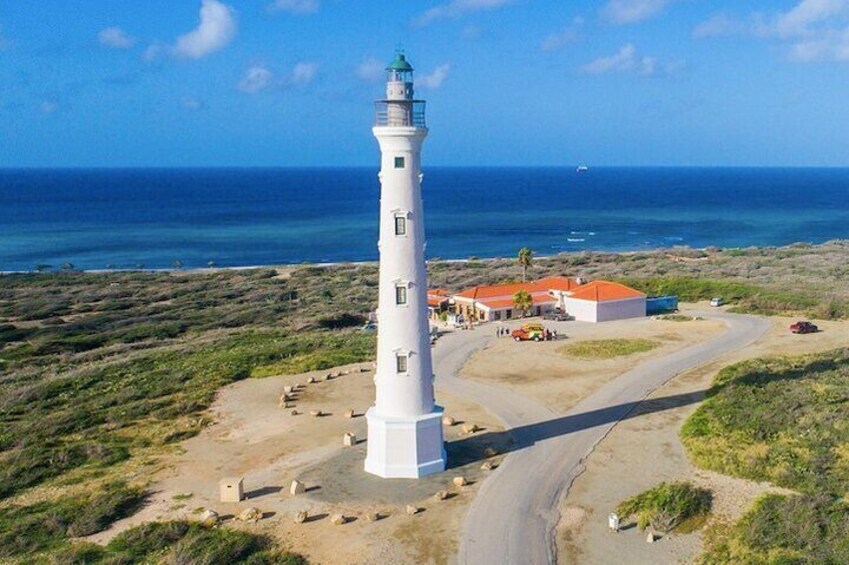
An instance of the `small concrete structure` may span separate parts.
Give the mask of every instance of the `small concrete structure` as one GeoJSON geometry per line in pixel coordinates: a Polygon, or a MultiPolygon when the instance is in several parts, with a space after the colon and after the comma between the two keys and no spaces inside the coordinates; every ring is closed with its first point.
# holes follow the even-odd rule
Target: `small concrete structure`
{"type": "Polygon", "coordinates": [[[609,529],[614,532],[618,532],[620,528],[620,519],[617,513],[610,513],[608,517],[608,521],[609,529]]]}
{"type": "Polygon", "coordinates": [[[229,477],[221,479],[219,483],[220,491],[220,502],[241,502],[244,498],[243,479],[239,477],[229,477]]]}
{"type": "Polygon", "coordinates": [[[304,494],[305,492],[305,486],[302,482],[297,480],[293,480],[290,486],[290,494],[294,496],[304,494]]]}
{"type": "Polygon", "coordinates": [[[343,436],[343,445],[346,447],[352,447],[356,445],[357,441],[356,435],[352,433],[345,433],[343,436]]]}
{"type": "Polygon", "coordinates": [[[620,284],[607,281],[594,281],[569,292],[565,292],[558,296],[561,310],[574,316],[575,320],[594,323],[640,317],[646,317],[646,302],[647,298],[645,294],[620,284]]]}

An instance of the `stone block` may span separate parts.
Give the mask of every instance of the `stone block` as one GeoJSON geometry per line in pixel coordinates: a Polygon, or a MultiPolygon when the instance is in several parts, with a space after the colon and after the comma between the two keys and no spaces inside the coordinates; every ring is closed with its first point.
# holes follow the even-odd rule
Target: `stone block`
{"type": "Polygon", "coordinates": [[[341,514],[335,514],[330,517],[331,524],[336,525],[341,525],[346,524],[347,520],[345,516],[341,514]]]}
{"type": "Polygon", "coordinates": [[[304,523],[308,518],[308,513],[305,511],[298,511],[294,516],[294,522],[300,524],[300,523],[304,523]]]}
{"type": "Polygon", "coordinates": [[[485,448],[484,453],[485,457],[493,457],[499,454],[498,450],[490,446],[490,447],[485,448]]]}
{"type": "Polygon", "coordinates": [[[229,477],[221,479],[219,483],[220,493],[220,502],[239,502],[244,499],[243,479],[239,477],[229,477]]]}
{"type": "Polygon", "coordinates": [[[454,418],[446,415],[442,418],[442,422],[444,426],[449,426],[447,427],[453,426],[457,423],[456,422],[454,418]]]}
{"type": "Polygon", "coordinates": [[[288,386],[284,386],[283,391],[284,389],[284,394],[291,394],[295,392],[295,388],[294,386],[290,386],[286,385],[288,386]]]}
{"type": "Polygon", "coordinates": [[[300,495],[305,493],[305,484],[298,480],[293,480],[290,486],[289,493],[294,496],[300,495]]]}
{"type": "Polygon", "coordinates": [[[343,446],[348,447],[352,447],[356,445],[357,441],[356,435],[352,433],[345,433],[343,436],[343,446]]]}
{"type": "Polygon", "coordinates": [[[462,487],[467,485],[468,483],[467,479],[463,476],[458,476],[453,479],[453,484],[458,487],[462,487]]]}
{"type": "Polygon", "coordinates": [[[450,495],[449,491],[442,490],[440,491],[439,491],[434,495],[437,500],[443,501],[448,499],[450,495]]]}
{"type": "Polygon", "coordinates": [[[419,508],[413,505],[407,505],[405,509],[405,510],[408,515],[414,515],[418,513],[419,512],[419,508]]]}
{"type": "Polygon", "coordinates": [[[475,424],[471,423],[467,423],[462,426],[461,432],[467,435],[474,434],[481,429],[475,424]]]}
{"type": "Polygon", "coordinates": [[[310,415],[314,417],[321,417],[323,414],[324,413],[320,410],[312,410],[311,412],[310,410],[310,415]]]}
{"type": "Polygon", "coordinates": [[[349,410],[345,412],[344,416],[347,418],[353,418],[355,414],[354,410],[349,410]]]}
{"type": "Polygon", "coordinates": [[[489,461],[485,461],[481,466],[481,469],[485,471],[489,471],[493,470],[496,466],[493,462],[489,461]]]}

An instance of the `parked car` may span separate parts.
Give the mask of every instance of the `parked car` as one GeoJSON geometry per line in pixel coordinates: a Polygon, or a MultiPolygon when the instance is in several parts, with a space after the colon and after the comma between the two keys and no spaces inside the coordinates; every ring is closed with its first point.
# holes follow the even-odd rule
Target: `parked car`
{"type": "Polygon", "coordinates": [[[710,306],[715,307],[719,307],[725,304],[724,300],[720,297],[712,297],[710,301],[710,306]]]}
{"type": "Polygon", "coordinates": [[[521,328],[514,330],[511,335],[515,341],[525,341],[529,340],[534,341],[541,341],[545,339],[545,329],[540,323],[528,323],[522,325],[521,328]]]}
{"type": "Polygon", "coordinates": [[[789,326],[790,331],[795,334],[800,334],[815,333],[818,331],[818,327],[812,323],[808,321],[798,321],[789,326]]]}
{"type": "Polygon", "coordinates": [[[566,313],[562,312],[549,312],[543,315],[543,320],[562,321],[568,321],[572,318],[566,313]]]}

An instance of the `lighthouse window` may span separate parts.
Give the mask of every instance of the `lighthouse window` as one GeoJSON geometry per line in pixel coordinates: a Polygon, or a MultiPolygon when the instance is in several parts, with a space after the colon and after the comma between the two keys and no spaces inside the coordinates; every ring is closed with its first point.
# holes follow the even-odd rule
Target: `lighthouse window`
{"type": "Polygon", "coordinates": [[[407,287],[398,285],[400,286],[396,286],[396,305],[403,305],[407,304],[407,287]]]}
{"type": "Polygon", "coordinates": [[[397,373],[406,373],[407,371],[408,359],[406,355],[400,355],[400,354],[396,356],[396,365],[397,373]]]}
{"type": "Polygon", "coordinates": [[[406,218],[402,216],[395,216],[395,235],[406,235],[407,231],[406,218]]]}
{"type": "Polygon", "coordinates": [[[401,157],[395,157],[394,160],[394,167],[397,169],[401,169],[405,168],[405,159],[402,155],[401,157]]]}

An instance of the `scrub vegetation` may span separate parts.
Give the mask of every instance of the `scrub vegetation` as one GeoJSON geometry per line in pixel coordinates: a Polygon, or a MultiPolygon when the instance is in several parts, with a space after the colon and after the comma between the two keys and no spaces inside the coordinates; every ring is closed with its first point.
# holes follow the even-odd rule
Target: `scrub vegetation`
{"type": "Polygon", "coordinates": [[[660,345],[657,341],[646,339],[606,339],[602,340],[590,340],[571,343],[560,348],[560,352],[570,356],[585,359],[607,359],[650,351],[660,345]]]}
{"type": "MultiPolygon", "coordinates": [[[[69,549],[69,538],[100,531],[143,504],[146,481],[162,456],[209,424],[206,412],[218,389],[240,379],[320,369],[373,358],[375,334],[356,331],[377,305],[377,265],[342,264],[329,267],[303,265],[279,269],[80,273],[69,266],[60,272],[0,274],[0,535],[3,558],[24,563],[47,561],[69,549]]],[[[836,242],[825,245],[727,251],[677,249],[625,254],[583,253],[533,259],[533,277],[560,274],[589,278],[624,278],[645,290],[682,292],[682,299],[720,294],[740,309],[763,312],[814,312],[823,317],[842,317],[849,313],[849,243],[836,242]]],[[[433,261],[429,264],[430,285],[450,289],[521,279],[522,267],[513,257],[464,263],[433,261]]],[[[86,545],[78,548],[94,557],[55,557],[59,563],[135,562],[86,545]]],[[[231,534],[191,530],[186,539],[210,539],[231,534]]],[[[181,547],[182,539],[162,555],[181,547]]]]}
{"type": "Polygon", "coordinates": [[[799,493],[794,495],[766,495],[736,524],[715,527],[708,538],[707,549],[701,560],[706,564],[791,564],[837,564],[849,562],[849,506],[845,501],[849,488],[849,358],[849,349],[839,349],[822,354],[748,361],[723,369],[718,376],[705,401],[685,423],[681,435],[691,459],[701,467],[748,479],[771,482],[799,493]]]}
{"type": "Polygon", "coordinates": [[[650,527],[653,531],[667,533],[676,529],[683,532],[692,531],[703,524],[712,507],[712,493],[707,489],[696,487],[688,482],[678,482],[668,483],[664,482],[619,504],[616,511],[622,519],[635,518],[638,528],[643,529],[650,527]]]}

